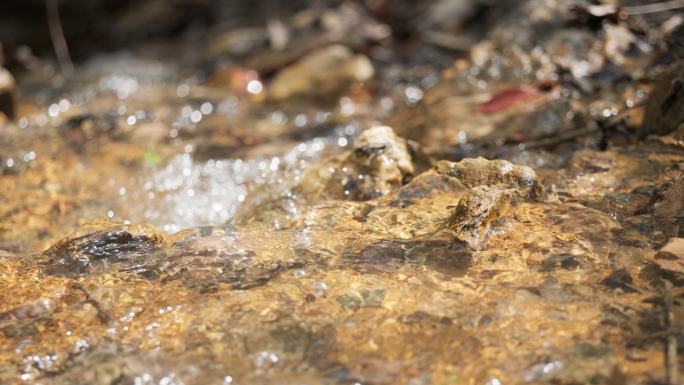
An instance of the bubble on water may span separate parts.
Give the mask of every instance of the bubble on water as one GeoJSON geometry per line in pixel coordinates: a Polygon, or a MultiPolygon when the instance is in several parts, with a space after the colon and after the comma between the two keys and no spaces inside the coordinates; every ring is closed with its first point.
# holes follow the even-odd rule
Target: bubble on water
{"type": "Polygon", "coordinates": [[[340,104],[340,112],[342,115],[347,116],[351,115],[356,111],[356,107],[352,101],[349,97],[342,97],[339,102],[340,104]]]}
{"type": "Polygon", "coordinates": [[[144,374],[135,377],[133,381],[134,385],[145,385],[152,384],[153,380],[152,376],[148,373],[144,373],[144,374]]]}
{"type": "Polygon", "coordinates": [[[392,99],[392,98],[385,96],[380,99],[380,105],[383,109],[387,111],[391,111],[394,107],[394,102],[392,99]]]}
{"type": "Polygon", "coordinates": [[[288,117],[284,112],[280,111],[274,111],[270,116],[270,120],[275,124],[283,125],[287,123],[288,119],[288,117]]]}
{"type": "Polygon", "coordinates": [[[205,102],[201,104],[200,108],[200,112],[205,115],[211,114],[213,111],[213,105],[209,102],[205,102]]]}
{"type": "Polygon", "coordinates": [[[296,278],[301,278],[305,276],[306,274],[306,272],[302,269],[297,269],[293,271],[293,276],[296,278]]]}
{"type": "Polygon", "coordinates": [[[328,291],[328,287],[326,283],[321,281],[316,281],[311,284],[311,294],[316,297],[318,298],[326,296],[326,295],[328,291]]]}
{"type": "Polygon", "coordinates": [[[69,108],[71,105],[71,103],[66,99],[61,99],[58,104],[60,112],[66,112],[69,108]]]}
{"type": "Polygon", "coordinates": [[[18,345],[16,346],[15,351],[16,354],[20,354],[24,349],[25,348],[33,342],[31,339],[25,339],[21,341],[20,341],[18,345]]]}
{"type": "Polygon", "coordinates": [[[414,104],[421,100],[423,97],[423,91],[419,88],[414,86],[410,86],[405,89],[405,102],[410,105],[414,104]]]}
{"type": "Polygon", "coordinates": [[[202,114],[199,110],[195,110],[190,114],[190,118],[191,122],[196,123],[200,122],[202,118],[202,114]]]}
{"type": "Polygon", "coordinates": [[[171,373],[161,378],[158,383],[160,385],[184,385],[183,381],[179,378],[173,373],[171,373]]]}
{"type": "Polygon", "coordinates": [[[74,352],[76,353],[80,353],[85,351],[89,349],[91,345],[85,340],[81,339],[77,341],[76,341],[74,345],[74,352]]]}
{"type": "Polygon", "coordinates": [[[294,118],[294,122],[295,126],[300,127],[302,127],[306,125],[308,121],[308,119],[306,115],[304,114],[299,114],[294,118]]]}
{"type": "Polygon", "coordinates": [[[524,376],[524,381],[529,382],[538,382],[544,378],[553,374],[563,369],[564,365],[562,361],[555,360],[549,362],[537,364],[528,369],[524,376]]]}
{"type": "Polygon", "coordinates": [[[273,159],[272,157],[269,167],[269,169],[274,172],[278,170],[280,162],[280,159],[276,157],[274,157],[273,159]]]}
{"type": "Polygon", "coordinates": [[[177,96],[181,97],[185,97],[189,95],[190,89],[189,85],[185,84],[181,84],[177,86],[176,92],[177,96]]]}
{"type": "Polygon", "coordinates": [[[50,105],[48,109],[48,115],[51,117],[56,117],[60,112],[59,105],[55,103],[54,103],[50,105]]]}
{"type": "Polygon", "coordinates": [[[353,124],[349,124],[345,126],[343,130],[344,134],[348,136],[352,136],[356,134],[359,130],[357,126],[353,124]]]}
{"type": "Polygon", "coordinates": [[[262,368],[276,364],[281,360],[276,353],[271,351],[262,351],[258,353],[254,359],[254,365],[258,368],[262,368]]]}
{"type": "Polygon", "coordinates": [[[238,110],[239,102],[237,98],[233,96],[231,96],[222,101],[218,104],[217,109],[218,113],[228,116],[232,116],[237,114],[238,110]]]}
{"type": "MultiPolygon", "coordinates": [[[[267,158],[217,160],[198,162],[192,158],[193,145],[184,146],[184,153],[172,157],[167,164],[148,168],[145,173],[124,188],[124,195],[120,199],[125,212],[118,215],[128,218],[133,222],[144,222],[151,223],[169,232],[173,232],[190,227],[225,223],[232,218],[239,207],[246,201],[256,185],[266,186],[265,192],[260,190],[259,194],[281,194],[293,187],[297,180],[296,175],[318,158],[328,144],[337,142],[337,138],[319,138],[306,142],[302,142],[284,154],[267,158]],[[140,202],[136,206],[124,202],[125,198],[129,202],[140,202]]],[[[108,183],[114,188],[115,180],[108,183]]]]}
{"type": "Polygon", "coordinates": [[[35,121],[37,125],[41,127],[47,124],[48,123],[48,119],[46,115],[41,113],[37,117],[36,115],[35,121]]]}
{"type": "Polygon", "coordinates": [[[263,89],[263,84],[258,80],[252,80],[250,81],[249,81],[246,87],[247,91],[251,94],[259,94],[263,89]]]}

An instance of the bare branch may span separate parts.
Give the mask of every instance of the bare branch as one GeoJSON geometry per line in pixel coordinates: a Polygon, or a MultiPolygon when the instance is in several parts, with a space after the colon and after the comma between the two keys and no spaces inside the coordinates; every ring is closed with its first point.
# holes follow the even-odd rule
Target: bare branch
{"type": "Polygon", "coordinates": [[[72,74],[74,69],[62,27],[59,12],[59,7],[58,0],[45,0],[48,24],[51,39],[59,65],[63,75],[68,76],[72,74]]]}

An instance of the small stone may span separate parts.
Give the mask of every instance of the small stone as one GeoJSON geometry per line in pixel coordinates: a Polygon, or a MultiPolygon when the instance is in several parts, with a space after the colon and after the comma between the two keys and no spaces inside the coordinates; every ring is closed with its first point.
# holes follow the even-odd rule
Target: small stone
{"type": "Polygon", "coordinates": [[[369,59],[363,55],[356,55],[347,47],[340,45],[332,45],[314,51],[303,57],[293,64],[281,70],[272,81],[270,88],[270,97],[275,100],[284,100],[294,96],[324,96],[333,94],[346,90],[352,83],[366,81],[372,78],[374,74],[374,69],[369,59]]]}
{"type": "Polygon", "coordinates": [[[456,238],[464,242],[471,248],[480,249],[487,238],[488,230],[499,223],[512,211],[515,204],[522,201],[533,201],[539,199],[542,189],[537,180],[535,172],[529,167],[513,165],[509,162],[501,160],[490,161],[483,158],[465,159],[457,163],[445,161],[439,162],[435,167],[438,174],[446,175],[456,178],[466,187],[470,188],[461,198],[446,223],[447,228],[456,233],[456,238]]]}
{"type": "Polygon", "coordinates": [[[353,145],[352,150],[317,167],[307,170],[297,190],[311,201],[323,196],[335,199],[368,200],[388,193],[400,187],[409,181],[417,171],[412,158],[412,153],[409,142],[397,136],[389,126],[376,126],[370,128],[362,133],[353,145]]]}
{"type": "Polygon", "coordinates": [[[516,165],[504,160],[490,160],[480,157],[478,158],[470,158],[464,159],[458,162],[440,161],[435,166],[437,173],[457,178],[462,183],[467,187],[471,188],[476,186],[502,184],[509,188],[517,189],[521,195],[531,199],[536,199],[540,197],[542,193],[542,189],[537,179],[535,171],[529,167],[516,165]]]}
{"type": "Polygon", "coordinates": [[[448,227],[456,232],[456,237],[474,248],[478,248],[486,236],[486,229],[500,219],[504,217],[511,211],[512,207],[513,197],[511,192],[496,186],[476,186],[467,192],[460,200],[452,214],[447,221],[448,227]]]}
{"type": "Polygon", "coordinates": [[[673,218],[684,216],[684,174],[683,174],[673,182],[672,187],[666,192],[663,200],[655,204],[655,213],[657,217],[664,218],[672,217],[673,218]]]}
{"type": "Polygon", "coordinates": [[[654,205],[655,216],[669,235],[677,235],[681,236],[680,232],[684,231],[684,175],[680,175],[673,183],[671,188],[668,189],[664,196],[662,201],[658,202],[654,205]]]}

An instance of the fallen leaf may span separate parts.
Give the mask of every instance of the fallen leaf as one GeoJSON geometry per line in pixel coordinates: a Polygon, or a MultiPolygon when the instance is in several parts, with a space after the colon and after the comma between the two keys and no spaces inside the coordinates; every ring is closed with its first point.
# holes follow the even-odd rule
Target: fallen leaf
{"type": "Polygon", "coordinates": [[[503,111],[519,103],[535,97],[540,93],[536,88],[528,86],[520,85],[504,89],[493,95],[489,101],[478,105],[476,112],[488,114],[503,111]]]}

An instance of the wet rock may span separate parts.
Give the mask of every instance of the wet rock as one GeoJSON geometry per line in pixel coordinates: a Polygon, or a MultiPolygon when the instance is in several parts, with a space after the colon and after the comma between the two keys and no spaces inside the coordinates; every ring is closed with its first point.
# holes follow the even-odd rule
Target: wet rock
{"type": "Polygon", "coordinates": [[[606,23],[604,26],[605,35],[604,48],[607,58],[611,60],[615,64],[623,64],[626,60],[625,56],[631,46],[635,44],[637,40],[632,32],[625,25],[617,24],[610,24],[606,23]]]}
{"type": "Polygon", "coordinates": [[[446,237],[434,236],[430,235],[411,240],[388,239],[365,246],[359,251],[354,249],[358,242],[353,242],[342,255],[342,262],[357,271],[368,273],[395,272],[400,269],[403,264],[415,264],[429,266],[434,269],[456,275],[464,274],[473,262],[472,253],[460,242],[446,237]]]}
{"type": "Polygon", "coordinates": [[[341,306],[346,309],[352,309],[356,310],[363,307],[381,307],[387,290],[379,286],[379,288],[365,288],[358,291],[350,291],[337,297],[336,299],[341,306]]]}
{"type": "Polygon", "coordinates": [[[16,112],[15,90],[16,84],[14,78],[9,71],[0,66],[0,113],[2,113],[9,119],[14,119],[16,112]]]}
{"type": "Polygon", "coordinates": [[[456,178],[467,187],[471,188],[478,186],[503,184],[505,188],[517,190],[519,197],[532,200],[541,198],[542,191],[542,187],[537,178],[535,171],[529,167],[516,165],[504,160],[488,160],[481,157],[465,159],[457,162],[439,161],[435,167],[437,173],[456,178]]]}
{"type": "Polygon", "coordinates": [[[494,186],[476,186],[469,190],[460,200],[447,222],[448,227],[456,233],[456,237],[465,242],[470,246],[476,248],[480,245],[482,240],[486,237],[486,231],[511,212],[513,201],[513,196],[510,191],[494,186]]]}
{"type": "MultiPolygon", "coordinates": [[[[119,382],[125,382],[134,383],[136,379],[140,381],[139,373],[150,369],[150,359],[135,351],[131,348],[119,346],[113,343],[106,343],[94,347],[80,354],[75,354],[63,370],[57,377],[59,382],[70,383],[81,381],[96,385],[110,385],[119,382]]],[[[170,385],[174,383],[167,381],[170,385]]]]}
{"type": "Polygon", "coordinates": [[[456,178],[469,189],[460,199],[446,223],[447,228],[455,232],[457,239],[463,241],[472,248],[478,248],[482,246],[492,228],[501,223],[517,203],[539,199],[541,195],[541,186],[537,180],[535,172],[530,167],[513,165],[509,162],[500,160],[489,161],[483,158],[465,159],[456,163],[444,161],[439,162],[435,167],[438,173],[447,175],[456,178]]]}
{"type": "Polygon", "coordinates": [[[139,225],[126,229],[117,223],[104,220],[97,220],[81,227],[70,236],[57,243],[45,252],[45,271],[49,274],[56,274],[71,277],[82,276],[86,274],[106,271],[117,265],[125,266],[140,264],[144,257],[159,250],[164,242],[164,235],[151,227],[139,225]]]}
{"type": "Polygon", "coordinates": [[[664,228],[673,235],[677,234],[681,235],[681,232],[684,231],[684,175],[680,175],[673,183],[671,188],[666,191],[663,199],[659,202],[655,203],[654,208],[656,218],[662,223],[664,228]]]}
{"type": "Polygon", "coordinates": [[[350,150],[315,164],[304,170],[298,178],[301,181],[289,189],[274,196],[268,196],[258,199],[252,204],[243,204],[230,222],[236,224],[244,224],[252,222],[277,224],[278,228],[288,228],[298,221],[297,214],[303,206],[319,204],[331,200],[364,201],[384,195],[406,184],[417,174],[429,167],[430,161],[420,150],[416,144],[399,137],[388,126],[376,126],[367,130],[360,135],[350,150]]]}
{"type": "Polygon", "coordinates": [[[120,272],[134,274],[143,278],[165,282],[177,281],[186,287],[202,292],[214,290],[219,284],[226,284],[235,289],[247,289],[266,284],[285,270],[301,267],[303,263],[286,252],[273,255],[266,250],[262,250],[253,239],[262,235],[246,233],[239,236],[218,228],[205,232],[206,228],[180,233],[175,241],[150,226],[123,226],[114,222],[98,220],[79,229],[71,236],[57,243],[42,255],[44,270],[47,274],[69,277],[80,277],[120,272]]]}
{"type": "Polygon", "coordinates": [[[614,270],[608,277],[601,281],[602,284],[612,289],[619,289],[625,292],[636,292],[633,286],[634,281],[631,275],[625,268],[614,270]]]}
{"type": "Polygon", "coordinates": [[[574,152],[568,163],[564,173],[555,175],[545,179],[548,185],[552,183],[569,195],[577,198],[581,197],[593,200],[599,198],[605,202],[596,202],[596,207],[607,207],[624,206],[620,210],[635,208],[641,205],[639,195],[645,195],[634,188],[648,184],[658,185],[670,181],[681,172],[677,168],[682,159],[681,155],[674,152],[650,153],[645,153],[636,149],[632,151],[625,149],[603,151],[581,150],[574,152]]]}
{"type": "Polygon", "coordinates": [[[64,136],[74,150],[80,153],[91,147],[93,143],[115,137],[120,134],[115,114],[104,114],[84,113],[69,118],[61,128],[64,136]]]}
{"type": "Polygon", "coordinates": [[[6,153],[0,154],[0,175],[19,175],[29,168],[30,163],[31,159],[27,156],[31,152],[18,151],[13,153],[6,153]]]}
{"type": "Polygon", "coordinates": [[[625,382],[625,377],[620,370],[615,355],[609,347],[601,345],[593,345],[586,343],[581,343],[574,346],[558,360],[552,360],[530,367],[524,377],[525,382],[540,383],[569,384],[590,383],[603,383],[608,384],[625,382]]]}
{"type": "Polygon", "coordinates": [[[560,253],[552,256],[543,261],[541,267],[541,271],[552,271],[560,268],[568,270],[573,270],[579,267],[580,264],[575,257],[571,254],[565,253],[560,253]]]}
{"type": "Polygon", "coordinates": [[[653,256],[653,261],[660,267],[665,270],[680,273],[680,274],[684,273],[684,238],[673,238],[653,256]]]}
{"type": "Polygon", "coordinates": [[[219,284],[226,284],[234,289],[245,290],[266,284],[284,271],[301,267],[305,263],[285,252],[273,256],[267,250],[262,250],[256,245],[248,246],[252,243],[246,240],[253,236],[246,233],[242,241],[240,236],[222,235],[214,235],[197,238],[192,236],[172,244],[166,255],[148,259],[144,265],[136,269],[160,276],[164,281],[177,280],[187,287],[204,292],[214,290],[219,284]]]}
{"type": "Polygon", "coordinates": [[[228,31],[212,38],[208,45],[208,57],[218,56],[223,54],[236,55],[242,55],[261,47],[267,46],[268,40],[267,32],[264,28],[250,27],[228,31]]]}
{"type": "Polygon", "coordinates": [[[658,77],[649,96],[645,109],[643,123],[640,129],[639,134],[642,138],[652,134],[660,135],[664,135],[674,131],[684,122],[684,91],[684,59],[681,59],[669,67],[658,77]]]}
{"type": "Polygon", "coordinates": [[[652,204],[652,196],[646,194],[634,193],[613,193],[604,195],[603,199],[598,204],[594,204],[591,202],[586,202],[587,206],[596,208],[602,211],[609,213],[617,219],[621,219],[628,218],[639,213],[646,212],[652,204]]]}
{"type": "Polygon", "coordinates": [[[0,313],[0,330],[8,337],[13,337],[27,335],[32,333],[36,322],[47,319],[56,310],[56,305],[53,300],[46,299],[42,299],[37,301],[26,303],[18,307],[8,311],[0,313]]]}
{"type": "Polygon", "coordinates": [[[413,163],[419,159],[415,145],[397,136],[389,126],[377,126],[364,131],[355,142],[350,152],[319,165],[306,171],[302,177],[302,183],[294,190],[312,202],[322,198],[337,199],[366,200],[384,195],[408,182],[424,165],[413,163]]]}
{"type": "Polygon", "coordinates": [[[355,55],[349,48],[339,45],[333,45],[313,51],[300,59],[294,64],[279,71],[271,83],[269,89],[269,96],[276,100],[283,100],[297,96],[307,96],[311,97],[324,96],[343,91],[354,82],[363,82],[372,78],[374,74],[374,69],[368,58],[362,55],[355,55]]]}
{"type": "Polygon", "coordinates": [[[580,29],[565,29],[553,32],[545,43],[545,48],[548,53],[559,66],[570,73],[576,79],[584,78],[598,72],[603,67],[605,60],[603,52],[592,47],[596,44],[596,35],[591,31],[580,29]]]}
{"type": "Polygon", "coordinates": [[[248,94],[248,86],[252,81],[260,82],[259,74],[255,71],[251,69],[238,67],[238,68],[230,67],[218,69],[208,78],[206,85],[213,87],[222,88],[238,94],[248,94]]]}

